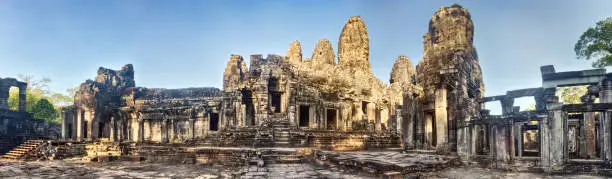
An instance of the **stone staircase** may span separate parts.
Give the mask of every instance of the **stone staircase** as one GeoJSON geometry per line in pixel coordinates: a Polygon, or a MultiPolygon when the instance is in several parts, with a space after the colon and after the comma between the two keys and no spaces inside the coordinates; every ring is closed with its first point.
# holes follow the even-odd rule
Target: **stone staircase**
{"type": "Polygon", "coordinates": [[[281,119],[273,125],[274,147],[290,147],[291,145],[291,140],[289,124],[287,120],[283,120],[281,119]]]}
{"type": "Polygon", "coordinates": [[[14,160],[25,160],[28,156],[26,155],[32,154],[33,151],[34,153],[34,150],[38,150],[39,146],[43,144],[45,142],[42,140],[27,140],[26,142],[20,145],[7,153],[2,157],[3,159],[14,160]]]}

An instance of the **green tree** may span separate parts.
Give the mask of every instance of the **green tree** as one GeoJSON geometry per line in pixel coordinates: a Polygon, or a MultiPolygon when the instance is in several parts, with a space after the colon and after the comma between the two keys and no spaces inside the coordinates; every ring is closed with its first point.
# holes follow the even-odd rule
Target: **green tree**
{"type": "Polygon", "coordinates": [[[40,100],[36,102],[36,103],[32,108],[32,113],[34,118],[36,119],[40,119],[45,120],[51,122],[55,122],[57,117],[57,113],[52,103],[48,100],[44,98],[40,100]]]}
{"type": "MultiPolygon", "coordinates": [[[[18,79],[29,84],[26,90],[26,112],[33,114],[35,118],[39,119],[43,119],[47,120],[52,121],[58,118],[60,118],[59,112],[60,108],[64,106],[71,105],[73,101],[73,97],[75,93],[78,89],[78,87],[66,89],[67,95],[50,91],[48,86],[52,81],[48,78],[36,79],[32,76],[18,75],[18,79]],[[38,102],[42,101],[43,99],[54,107],[55,116],[56,117],[52,120],[45,114],[39,114],[36,118],[37,112],[33,107],[38,104],[38,102]]],[[[18,88],[11,88],[9,95],[8,103],[11,110],[17,110],[19,102],[19,93],[18,88]]]]}
{"type": "MultiPolygon", "coordinates": [[[[43,78],[39,80],[34,79],[32,76],[18,75],[18,79],[28,84],[26,91],[26,112],[32,113],[32,107],[41,99],[46,97],[50,92],[48,89],[48,84],[52,81],[47,78],[43,78]]],[[[14,110],[18,110],[19,98],[19,93],[18,88],[12,88],[9,92],[9,97],[8,101],[10,109],[14,110]]]]}
{"type": "Polygon", "coordinates": [[[580,98],[588,91],[587,86],[572,86],[570,87],[561,87],[557,88],[557,96],[559,96],[561,101],[560,102],[567,104],[578,104],[582,103],[580,98]]]}
{"type": "Polygon", "coordinates": [[[579,40],[575,45],[575,52],[578,58],[584,58],[589,61],[592,58],[597,58],[597,60],[593,63],[593,67],[602,68],[608,66],[612,66],[612,18],[607,18],[596,23],[596,27],[591,27],[585,32],[581,35],[579,40]]]}

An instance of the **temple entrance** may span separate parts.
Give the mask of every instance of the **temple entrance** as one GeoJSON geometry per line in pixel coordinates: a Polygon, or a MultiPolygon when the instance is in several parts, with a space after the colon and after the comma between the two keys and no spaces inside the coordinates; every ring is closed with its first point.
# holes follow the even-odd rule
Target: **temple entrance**
{"type": "Polygon", "coordinates": [[[88,138],[88,122],[84,120],[83,119],[83,124],[82,128],[83,132],[83,138],[88,138]]]}
{"type": "Polygon", "coordinates": [[[540,148],[539,125],[539,121],[530,121],[522,126],[523,129],[521,133],[522,143],[523,148],[522,151],[522,156],[535,156],[533,157],[539,156],[540,148]]]}
{"type": "Polygon", "coordinates": [[[210,119],[209,130],[212,131],[217,131],[218,129],[219,121],[219,117],[218,113],[211,113],[210,115],[210,119]]]}
{"type": "Polygon", "coordinates": [[[8,100],[6,101],[8,105],[9,109],[9,110],[14,111],[18,111],[20,99],[19,101],[19,88],[14,86],[13,86],[9,88],[9,93],[8,100]]]}
{"type": "Polygon", "coordinates": [[[362,101],[362,105],[361,105],[363,116],[362,120],[363,119],[371,120],[372,119],[367,119],[368,115],[368,111],[367,108],[368,102],[364,101],[362,101]]]}
{"type": "Polygon", "coordinates": [[[305,105],[300,105],[299,110],[299,126],[302,127],[308,127],[309,121],[309,106],[305,105]]]}
{"type": "Polygon", "coordinates": [[[99,122],[98,125],[98,138],[108,138],[110,137],[109,132],[110,129],[109,128],[110,126],[103,122],[99,122]]]}
{"type": "Polygon", "coordinates": [[[326,113],[327,125],[327,129],[332,130],[337,128],[337,114],[336,109],[327,109],[326,113]]]}
{"type": "Polygon", "coordinates": [[[274,107],[274,113],[280,113],[281,111],[281,93],[277,92],[272,92],[270,93],[271,101],[271,106],[274,107]]]}
{"type": "Polygon", "coordinates": [[[67,126],[67,133],[66,131],[67,136],[65,137],[72,139],[73,139],[72,130],[72,124],[67,124],[66,128],[67,126]]]}
{"type": "Polygon", "coordinates": [[[437,141],[436,138],[436,132],[435,121],[433,117],[433,113],[429,112],[425,114],[425,144],[432,147],[436,146],[437,141]]]}

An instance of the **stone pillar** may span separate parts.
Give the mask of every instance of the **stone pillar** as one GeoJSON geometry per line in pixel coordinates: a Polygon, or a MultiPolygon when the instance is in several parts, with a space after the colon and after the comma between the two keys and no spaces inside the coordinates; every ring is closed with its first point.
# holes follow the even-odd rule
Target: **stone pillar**
{"type": "Polygon", "coordinates": [[[415,118],[413,118],[416,123],[415,136],[415,140],[416,148],[423,148],[425,141],[425,133],[424,124],[425,116],[422,105],[415,100],[414,105],[414,111],[416,114],[415,118]]]}
{"type": "Polygon", "coordinates": [[[514,123],[513,123],[506,125],[508,131],[508,135],[509,135],[507,139],[508,144],[509,156],[510,160],[514,159],[516,155],[516,134],[517,136],[516,128],[514,123]]]}
{"type": "Polygon", "coordinates": [[[144,139],[145,136],[144,135],[144,119],[143,121],[142,117],[138,117],[138,137],[137,142],[142,142],[146,141],[144,139]]]}
{"type": "Polygon", "coordinates": [[[495,153],[494,151],[496,162],[497,168],[505,168],[510,160],[510,158],[509,154],[510,154],[508,146],[509,146],[509,130],[509,125],[504,123],[505,124],[496,124],[492,125],[494,131],[495,145],[494,143],[495,153]]]}
{"type": "Polygon", "coordinates": [[[117,137],[117,140],[120,142],[124,141],[124,132],[126,132],[122,129],[124,129],[124,119],[121,117],[119,117],[118,121],[116,121],[117,134],[116,133],[117,137]]]}
{"type": "Polygon", "coordinates": [[[413,137],[414,135],[414,121],[413,116],[415,110],[414,109],[414,100],[412,94],[404,94],[403,104],[396,114],[397,115],[399,120],[398,120],[401,130],[402,128],[401,133],[404,139],[404,143],[408,148],[412,148],[415,146],[413,137]]]}
{"type": "Polygon", "coordinates": [[[83,125],[83,110],[81,110],[77,108],[77,122],[75,126],[76,126],[76,140],[80,140],[79,141],[83,139],[83,132],[84,134],[83,125]]]}
{"type": "Polygon", "coordinates": [[[457,153],[464,164],[471,160],[471,156],[474,154],[472,149],[474,146],[472,142],[472,133],[471,126],[466,125],[469,120],[470,121],[469,117],[465,119],[459,119],[457,122],[457,153]]]}
{"type": "Polygon", "coordinates": [[[596,145],[596,138],[595,127],[596,129],[595,121],[595,117],[596,117],[594,112],[585,112],[584,114],[584,118],[582,124],[583,124],[581,128],[584,132],[584,142],[580,142],[585,144],[580,146],[585,148],[580,150],[584,152],[586,154],[581,154],[586,156],[589,158],[595,158],[597,154],[596,145]]]}
{"type": "Polygon", "coordinates": [[[18,110],[21,112],[25,112],[26,110],[26,90],[27,86],[24,85],[19,87],[19,103],[18,110]]]}
{"type": "Polygon", "coordinates": [[[612,147],[611,149],[612,143],[610,134],[611,135],[612,135],[610,125],[611,127],[612,114],[612,110],[607,110],[609,111],[601,112],[603,121],[602,125],[603,143],[602,148],[601,146],[602,152],[602,156],[604,161],[608,161],[612,160],[612,147]]]}
{"type": "Polygon", "coordinates": [[[515,138],[516,144],[516,149],[517,157],[522,157],[523,151],[523,142],[522,127],[521,123],[516,123],[515,126],[515,134],[516,140],[515,138]]]}
{"type": "MultiPolygon", "coordinates": [[[[67,137],[67,133],[66,135],[68,129],[67,128],[67,120],[69,120],[69,118],[65,115],[67,115],[65,111],[61,110],[60,109],[61,119],[62,119],[61,124],[61,139],[66,140],[68,136],[67,137]]],[[[0,122],[0,126],[3,126],[1,127],[0,128],[0,132],[5,131],[6,131],[5,127],[0,122]]]]}
{"type": "Polygon", "coordinates": [[[175,137],[175,126],[174,119],[171,119],[170,122],[168,131],[169,135],[169,142],[170,142],[174,141],[175,137]]]}
{"type": "Polygon", "coordinates": [[[540,126],[541,136],[540,146],[541,164],[545,171],[557,170],[561,168],[564,163],[566,158],[565,154],[567,150],[566,151],[567,142],[566,137],[567,139],[566,133],[564,128],[566,121],[566,114],[560,109],[562,104],[558,103],[549,103],[547,106],[548,111],[548,116],[541,121],[541,128],[540,126]]]}
{"type": "Polygon", "coordinates": [[[448,133],[447,121],[448,123],[447,104],[447,92],[446,88],[440,88],[442,89],[437,89],[435,92],[435,117],[436,139],[436,146],[438,149],[442,149],[447,148],[448,136],[447,131],[448,133]]]}
{"type": "Polygon", "coordinates": [[[167,143],[169,142],[168,135],[169,131],[168,124],[168,119],[164,117],[163,121],[162,119],[161,129],[162,127],[161,132],[162,132],[161,136],[161,139],[162,143],[167,143]]]}
{"type": "MultiPolygon", "coordinates": [[[[195,119],[191,118],[189,120],[189,125],[188,123],[189,129],[188,128],[189,132],[190,139],[194,139],[195,137],[195,128],[194,130],[195,123],[195,119]]],[[[220,121],[219,123],[221,123],[220,121]]]]}
{"type": "MultiPolygon", "coordinates": [[[[602,152],[602,158],[606,161],[612,160],[612,150],[611,131],[612,110],[601,112],[600,121],[604,121],[599,123],[602,129],[601,133],[604,135],[602,137],[603,141],[603,145],[601,146],[602,152]]],[[[612,79],[608,78],[602,80],[600,84],[601,88],[599,96],[600,96],[600,103],[612,103],[612,79]]]]}
{"type": "Polygon", "coordinates": [[[512,113],[513,111],[514,105],[513,107],[514,99],[515,98],[508,98],[500,100],[500,101],[502,108],[502,115],[505,116],[506,116],[512,113]]]}
{"type": "Polygon", "coordinates": [[[115,127],[116,129],[115,124],[115,117],[111,117],[110,120],[109,126],[110,130],[110,135],[109,140],[112,142],[116,141],[116,136],[115,136],[116,134],[115,127]]]}

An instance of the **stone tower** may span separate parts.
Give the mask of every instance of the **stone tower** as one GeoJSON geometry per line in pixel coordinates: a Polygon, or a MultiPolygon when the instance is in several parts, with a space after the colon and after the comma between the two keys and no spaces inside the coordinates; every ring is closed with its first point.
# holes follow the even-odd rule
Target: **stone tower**
{"type": "Polygon", "coordinates": [[[426,143],[439,149],[448,146],[453,150],[457,145],[457,135],[461,135],[456,125],[479,115],[480,106],[478,100],[482,98],[484,93],[484,85],[476,51],[473,45],[473,24],[469,12],[459,5],[455,4],[450,7],[441,7],[433,16],[429,23],[429,30],[424,36],[423,44],[424,48],[423,60],[416,67],[418,83],[425,89],[425,97],[424,101],[425,111],[432,111],[425,113],[425,121],[424,130],[426,143]]]}

